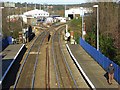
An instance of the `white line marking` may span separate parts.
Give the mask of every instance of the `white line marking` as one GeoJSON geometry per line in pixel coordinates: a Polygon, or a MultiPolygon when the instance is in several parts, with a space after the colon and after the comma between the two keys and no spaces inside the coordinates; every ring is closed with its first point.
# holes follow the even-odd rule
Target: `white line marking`
{"type": "Polygon", "coordinates": [[[12,65],[20,52],[25,45],[24,43],[17,53],[13,59],[13,60],[9,66],[6,71],[2,77],[0,81],[0,86],[2,83],[2,82],[7,74],[12,65]]]}
{"type": "Polygon", "coordinates": [[[93,84],[85,73],[80,65],[77,61],[75,57],[73,55],[70,49],[68,44],[66,44],[66,48],[67,47],[70,54],[77,66],[83,75],[84,77],[87,81],[93,90],[96,90],[95,86],[93,84]]]}

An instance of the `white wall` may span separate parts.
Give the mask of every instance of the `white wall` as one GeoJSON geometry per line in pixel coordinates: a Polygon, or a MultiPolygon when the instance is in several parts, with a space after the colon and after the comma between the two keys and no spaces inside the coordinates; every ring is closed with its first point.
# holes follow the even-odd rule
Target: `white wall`
{"type": "Polygon", "coordinates": [[[80,14],[80,16],[83,15],[83,11],[85,13],[92,12],[92,9],[90,8],[81,8],[83,9],[79,8],[72,8],[68,10],[65,10],[65,17],[68,17],[68,14],[74,14],[72,15],[76,14],[80,14]]]}
{"type": "Polygon", "coordinates": [[[49,13],[45,11],[36,9],[34,10],[32,10],[24,13],[24,15],[28,16],[31,15],[33,17],[37,17],[35,18],[42,17],[49,17],[49,13]]]}

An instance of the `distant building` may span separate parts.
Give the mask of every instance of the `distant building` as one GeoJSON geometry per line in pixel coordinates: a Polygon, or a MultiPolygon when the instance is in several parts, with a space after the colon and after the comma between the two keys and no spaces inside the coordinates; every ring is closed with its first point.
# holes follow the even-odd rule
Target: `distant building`
{"type": "Polygon", "coordinates": [[[59,21],[62,23],[66,23],[66,18],[63,18],[59,21]]]}
{"type": "Polygon", "coordinates": [[[60,17],[60,15],[51,15],[49,16],[53,18],[53,19],[57,17],[60,17]]]}
{"type": "Polygon", "coordinates": [[[52,24],[53,22],[53,18],[49,17],[47,18],[46,18],[45,22],[48,23],[52,24]]]}
{"type": "Polygon", "coordinates": [[[80,8],[72,8],[68,10],[65,10],[65,17],[70,17],[72,19],[76,17],[78,17],[82,15],[83,15],[83,11],[85,13],[91,13],[92,11],[92,9],[90,8],[84,8],[78,7],[80,8]]]}
{"type": "Polygon", "coordinates": [[[27,18],[27,23],[28,25],[32,25],[33,26],[37,24],[37,19],[32,17],[31,18],[27,18]]]}
{"type": "Polygon", "coordinates": [[[23,15],[27,16],[28,17],[41,18],[45,17],[49,17],[49,13],[45,11],[36,9],[34,10],[32,10],[24,13],[23,15]]]}
{"type": "Polygon", "coordinates": [[[15,7],[15,3],[13,2],[2,2],[1,1],[0,6],[4,7],[8,7],[13,8],[15,7]]]}
{"type": "Polygon", "coordinates": [[[2,2],[0,2],[0,7],[3,7],[2,2]]]}

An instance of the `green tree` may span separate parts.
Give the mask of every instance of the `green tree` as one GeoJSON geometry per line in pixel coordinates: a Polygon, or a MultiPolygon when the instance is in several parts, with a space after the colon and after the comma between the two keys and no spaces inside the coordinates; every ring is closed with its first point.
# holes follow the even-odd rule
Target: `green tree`
{"type": "Polygon", "coordinates": [[[69,25],[69,30],[72,31],[70,30],[74,31],[74,36],[76,43],[80,44],[79,43],[79,38],[81,35],[82,30],[81,32],[82,25],[82,21],[81,17],[78,17],[78,19],[74,19],[70,21],[68,27],[69,25]]]}
{"type": "Polygon", "coordinates": [[[93,26],[92,30],[89,32],[87,32],[87,35],[85,37],[86,41],[91,45],[94,47],[96,47],[96,28],[93,26]]]}
{"type": "Polygon", "coordinates": [[[112,60],[114,60],[116,56],[116,49],[114,45],[114,41],[111,37],[107,36],[108,37],[101,35],[100,38],[100,49],[103,54],[112,60]]]}

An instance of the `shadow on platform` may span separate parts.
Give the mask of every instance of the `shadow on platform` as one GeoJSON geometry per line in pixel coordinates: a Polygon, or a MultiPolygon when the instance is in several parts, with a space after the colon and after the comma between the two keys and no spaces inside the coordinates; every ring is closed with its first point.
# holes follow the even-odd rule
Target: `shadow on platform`
{"type": "MultiPolygon", "coordinates": [[[[27,49],[25,46],[23,49],[19,54],[12,66],[5,77],[2,84],[2,89],[10,89],[10,87],[14,85],[17,75],[18,72],[21,65],[20,63],[27,49]]],[[[7,60],[6,59],[6,61],[7,61],[7,60]]]]}

